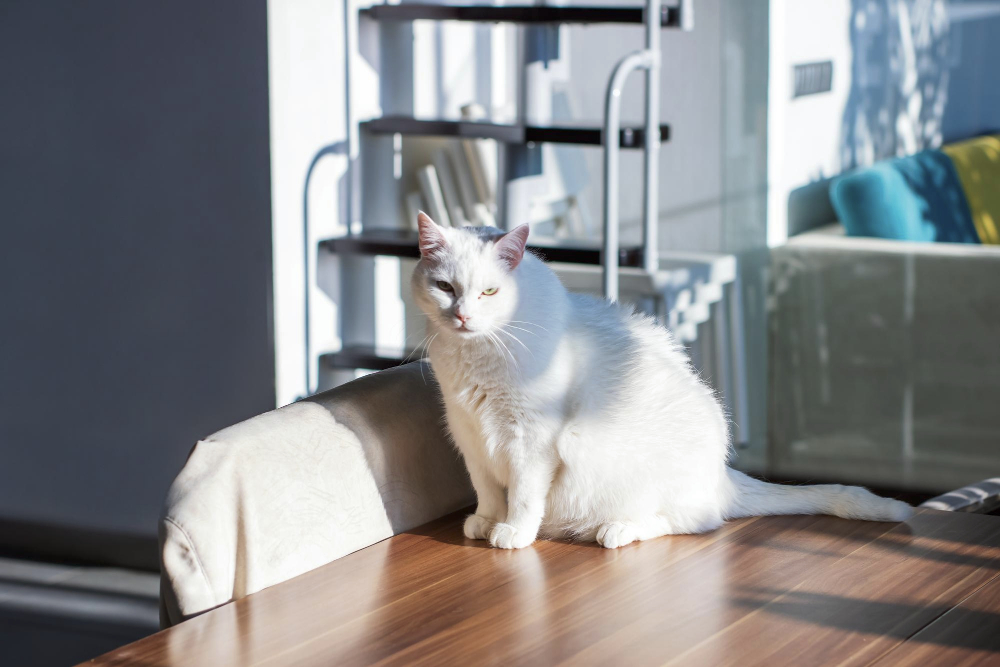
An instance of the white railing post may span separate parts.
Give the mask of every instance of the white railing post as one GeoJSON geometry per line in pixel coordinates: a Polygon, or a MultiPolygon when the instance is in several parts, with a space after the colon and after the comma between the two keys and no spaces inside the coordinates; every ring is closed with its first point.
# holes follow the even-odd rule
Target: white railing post
{"type": "MultiPolygon", "coordinates": [[[[658,173],[661,138],[659,129],[660,109],[660,70],[661,62],[660,39],[662,0],[647,0],[645,17],[646,43],[645,50],[631,54],[618,63],[609,82],[606,94],[604,136],[604,197],[603,288],[606,298],[616,302],[618,295],[619,224],[618,213],[618,180],[621,89],[629,73],[640,68],[645,69],[646,96],[644,146],[643,223],[643,248],[642,265],[645,272],[652,273],[659,269],[658,227],[659,217],[659,180],[658,173]]],[[[691,31],[694,25],[693,0],[681,0],[678,8],[680,29],[691,31]]]]}
{"type": "Polygon", "coordinates": [[[658,269],[658,219],[659,215],[658,198],[659,180],[658,176],[660,141],[659,123],[660,91],[660,24],[661,4],[660,0],[647,0],[646,13],[646,51],[649,55],[649,63],[645,71],[646,94],[645,123],[643,235],[643,268],[651,273],[658,269]]]}
{"type": "Polygon", "coordinates": [[[653,60],[651,52],[643,50],[630,54],[620,61],[614,70],[607,89],[605,105],[605,120],[603,132],[604,152],[604,225],[603,258],[604,267],[603,288],[605,297],[613,301],[618,300],[618,257],[619,251],[618,182],[621,122],[620,118],[621,94],[624,83],[630,73],[641,68],[649,68],[653,60]]]}

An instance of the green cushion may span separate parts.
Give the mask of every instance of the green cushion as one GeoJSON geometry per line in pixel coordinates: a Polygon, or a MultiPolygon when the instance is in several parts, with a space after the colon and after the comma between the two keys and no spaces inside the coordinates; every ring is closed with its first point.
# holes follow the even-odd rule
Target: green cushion
{"type": "Polygon", "coordinates": [[[948,156],[938,150],[927,150],[908,157],[894,159],[848,173],[834,179],[830,189],[831,203],[849,235],[901,240],[967,243],[980,243],[968,204],[955,168],[948,156]]]}

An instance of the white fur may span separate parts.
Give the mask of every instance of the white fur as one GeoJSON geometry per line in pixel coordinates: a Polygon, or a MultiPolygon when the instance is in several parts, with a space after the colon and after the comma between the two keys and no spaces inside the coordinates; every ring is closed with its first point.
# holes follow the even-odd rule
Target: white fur
{"type": "Polygon", "coordinates": [[[692,369],[682,348],[652,319],[615,304],[568,292],[545,264],[527,252],[511,270],[511,250],[523,249],[526,227],[506,236],[492,228],[443,229],[420,217],[422,257],[412,277],[413,295],[429,320],[429,357],[443,394],[449,430],[465,460],[478,497],[477,511],[465,521],[465,535],[505,549],[530,545],[538,535],[596,541],[609,549],[660,535],[712,531],[728,518],[765,514],[826,513],[852,518],[900,521],[913,511],[907,504],[878,497],[861,488],[832,486],[792,487],[763,483],[728,468],[729,440],[726,418],[715,396],[692,369]],[[438,280],[453,285],[452,293],[438,288],[438,280]],[[491,297],[482,293],[491,288],[499,288],[491,297]]]}

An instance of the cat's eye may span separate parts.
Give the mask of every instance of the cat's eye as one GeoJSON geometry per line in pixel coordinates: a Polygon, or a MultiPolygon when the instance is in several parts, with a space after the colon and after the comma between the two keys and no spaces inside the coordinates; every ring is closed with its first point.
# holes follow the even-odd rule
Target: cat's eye
{"type": "Polygon", "coordinates": [[[495,288],[490,288],[482,292],[483,295],[489,296],[493,295],[497,293],[498,289],[498,288],[493,287],[495,288]]]}
{"type": "Polygon", "coordinates": [[[452,285],[450,283],[443,281],[437,281],[436,286],[443,291],[448,292],[454,292],[452,285]]]}

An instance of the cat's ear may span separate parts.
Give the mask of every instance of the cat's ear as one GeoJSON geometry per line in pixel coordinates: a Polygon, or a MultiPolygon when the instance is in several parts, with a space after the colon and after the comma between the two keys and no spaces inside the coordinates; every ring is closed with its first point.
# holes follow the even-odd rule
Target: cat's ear
{"type": "Polygon", "coordinates": [[[512,272],[519,264],[523,258],[529,233],[529,228],[528,224],[522,224],[499,238],[495,244],[500,259],[512,272]]]}
{"type": "Polygon", "coordinates": [[[423,258],[430,258],[439,253],[447,247],[447,243],[442,230],[429,216],[421,211],[418,213],[417,220],[419,235],[419,247],[420,253],[423,258]]]}

